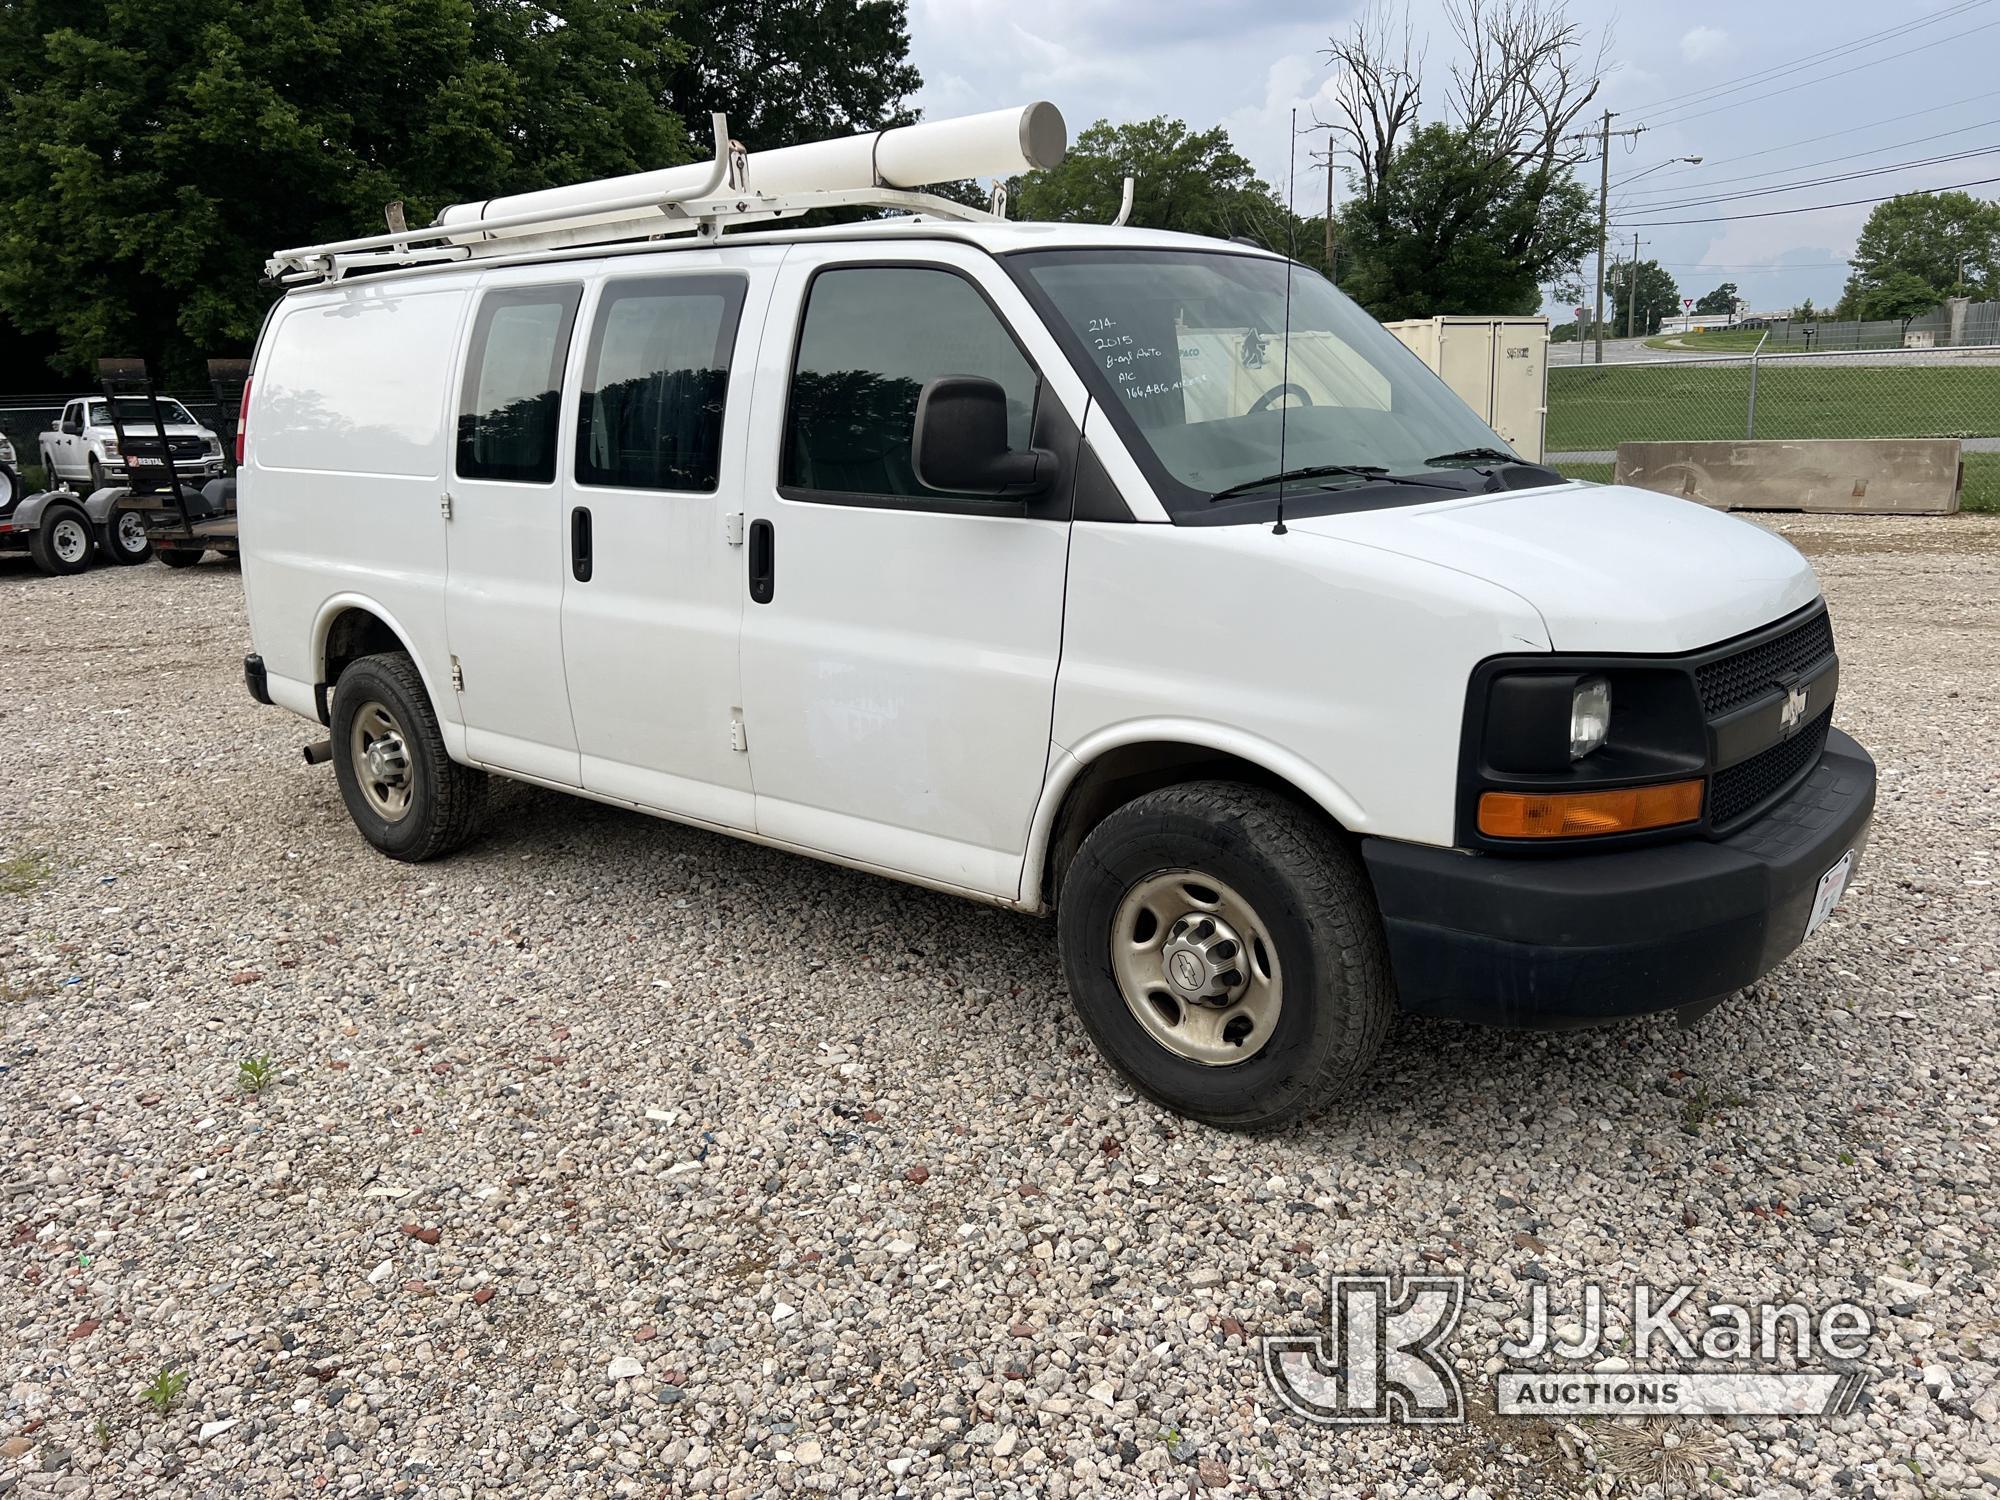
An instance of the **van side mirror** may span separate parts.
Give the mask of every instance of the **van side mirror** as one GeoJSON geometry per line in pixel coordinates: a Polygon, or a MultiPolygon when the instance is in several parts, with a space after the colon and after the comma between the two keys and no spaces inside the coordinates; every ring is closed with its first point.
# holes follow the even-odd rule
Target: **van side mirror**
{"type": "Polygon", "coordinates": [[[995,497],[1020,497],[1035,494],[1053,482],[1056,464],[1054,455],[1043,449],[1013,450],[1009,447],[1006,393],[997,382],[980,376],[948,375],[933,378],[923,387],[917,406],[912,441],[913,462],[917,480],[930,489],[995,497]]]}

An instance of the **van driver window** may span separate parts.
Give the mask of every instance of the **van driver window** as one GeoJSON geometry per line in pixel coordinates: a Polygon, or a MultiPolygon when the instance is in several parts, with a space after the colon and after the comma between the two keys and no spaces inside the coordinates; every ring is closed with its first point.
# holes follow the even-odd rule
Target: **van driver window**
{"type": "Polygon", "coordinates": [[[712,492],[719,482],[721,437],[731,353],[744,294],[745,281],[734,276],[685,276],[609,283],[599,301],[581,387],[575,478],[583,484],[651,490],[712,492]]]}
{"type": "Polygon", "coordinates": [[[917,481],[911,448],[917,402],[924,384],[937,375],[974,375],[993,379],[1007,392],[1010,446],[1028,448],[1039,382],[1036,373],[980,292],[963,277],[937,268],[872,266],[829,269],[813,279],[800,335],[789,401],[781,484],[823,493],[923,498],[942,495],[917,481]]]}
{"type": "Polygon", "coordinates": [[[555,453],[563,369],[581,289],[577,286],[492,290],[482,299],[469,348],[460,407],[457,446],[457,473],[462,477],[534,483],[551,483],[555,475],[555,453]]]}

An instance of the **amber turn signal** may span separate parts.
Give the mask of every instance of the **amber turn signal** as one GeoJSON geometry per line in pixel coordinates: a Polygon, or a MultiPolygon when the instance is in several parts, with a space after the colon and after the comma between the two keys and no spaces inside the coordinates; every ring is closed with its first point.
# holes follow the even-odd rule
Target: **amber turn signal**
{"type": "Polygon", "coordinates": [[[1480,797],[1477,826],[1483,835],[1496,838],[1586,837],[1663,827],[1697,821],[1702,809],[1703,781],[1694,779],[1658,785],[1591,792],[1542,794],[1487,792],[1480,797]]]}

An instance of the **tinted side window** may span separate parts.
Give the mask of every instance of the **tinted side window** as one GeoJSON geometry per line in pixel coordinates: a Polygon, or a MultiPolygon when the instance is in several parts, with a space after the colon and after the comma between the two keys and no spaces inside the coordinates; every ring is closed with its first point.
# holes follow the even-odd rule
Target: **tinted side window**
{"type": "Polygon", "coordinates": [[[544,483],[554,481],[561,382],[580,286],[492,290],[482,298],[472,333],[459,409],[457,471],[461,477],[544,483]]]}
{"type": "Polygon", "coordinates": [[[598,306],[581,387],[576,477],[580,483],[654,490],[713,492],[719,481],[720,447],[731,353],[744,294],[744,281],[734,276],[688,276],[610,283],[598,306]]]}
{"type": "Polygon", "coordinates": [[[1010,445],[1028,448],[1038,387],[1038,376],[982,295],[969,281],[949,271],[923,267],[848,267],[822,271],[811,284],[792,376],[781,484],[816,492],[919,498],[941,495],[917,481],[910,449],[916,408],[923,384],[937,375],[980,375],[998,382],[1008,395],[1010,445]]]}

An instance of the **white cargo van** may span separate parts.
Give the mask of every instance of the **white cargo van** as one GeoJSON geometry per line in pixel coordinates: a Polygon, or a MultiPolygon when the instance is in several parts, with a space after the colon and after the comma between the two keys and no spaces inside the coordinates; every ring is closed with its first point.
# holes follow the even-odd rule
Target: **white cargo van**
{"type": "Polygon", "coordinates": [[[1766,530],[1653,492],[1575,483],[1515,458],[1419,360],[1318,275],[1252,247],[1129,227],[1018,223],[907,191],[920,182],[1030,168],[1061,154],[1060,126],[1044,107],[862,138],[860,159],[779,152],[447,212],[439,226],[280,253],[271,270],[292,284],[261,335],[246,403],[240,496],[251,693],[329,727],[318,745],[364,838],[401,860],[445,855],[471,836],[491,772],[1031,912],[1053,912],[1076,1009],[1107,1057],[1156,1100],[1219,1126],[1268,1126],[1354,1085],[1395,1011],[1546,1026],[1701,1004],[1750,984],[1824,921],[1860,858],[1874,801],[1872,761],[1831,723],[1838,670],[1827,612],[1806,561],[1766,530]],[[832,228],[785,228],[801,209],[857,201],[922,212],[832,228]]]}

